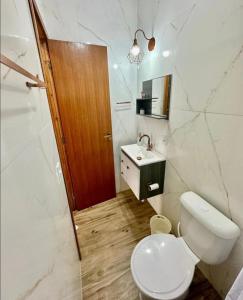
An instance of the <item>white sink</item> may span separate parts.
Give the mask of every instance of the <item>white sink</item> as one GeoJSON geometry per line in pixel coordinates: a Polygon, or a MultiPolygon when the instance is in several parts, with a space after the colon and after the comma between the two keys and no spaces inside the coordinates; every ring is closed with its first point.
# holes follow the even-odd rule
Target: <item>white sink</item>
{"type": "Polygon", "coordinates": [[[149,151],[145,148],[147,147],[139,146],[136,144],[132,144],[130,145],[121,146],[121,148],[126,154],[129,157],[136,163],[136,165],[140,166],[149,164],[162,161],[165,161],[165,158],[161,155],[154,151],[149,151]]]}

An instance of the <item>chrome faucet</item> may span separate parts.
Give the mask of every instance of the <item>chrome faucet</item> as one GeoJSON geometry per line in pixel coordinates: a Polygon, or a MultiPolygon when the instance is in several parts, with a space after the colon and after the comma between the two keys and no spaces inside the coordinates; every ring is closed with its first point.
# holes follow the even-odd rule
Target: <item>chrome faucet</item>
{"type": "Polygon", "coordinates": [[[145,134],[144,134],[139,138],[139,142],[141,142],[141,140],[145,137],[147,137],[148,138],[147,151],[151,151],[152,150],[152,146],[151,141],[149,135],[145,134]]]}

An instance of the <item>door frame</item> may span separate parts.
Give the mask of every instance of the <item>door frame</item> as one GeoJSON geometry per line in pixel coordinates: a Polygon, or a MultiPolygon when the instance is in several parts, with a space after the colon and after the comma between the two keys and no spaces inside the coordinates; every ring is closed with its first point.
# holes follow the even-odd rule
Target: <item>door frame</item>
{"type": "Polygon", "coordinates": [[[76,230],[72,211],[73,212],[76,206],[75,203],[73,188],[71,176],[65,147],[65,141],[62,128],[58,106],[54,80],[53,77],[48,46],[48,35],[43,22],[38,8],[35,0],[28,0],[33,25],[40,59],[42,71],[47,88],[46,89],[53,127],[54,131],[61,164],[63,173],[67,196],[69,209],[71,217],[77,248],[79,258],[81,261],[81,254],[76,230]]]}

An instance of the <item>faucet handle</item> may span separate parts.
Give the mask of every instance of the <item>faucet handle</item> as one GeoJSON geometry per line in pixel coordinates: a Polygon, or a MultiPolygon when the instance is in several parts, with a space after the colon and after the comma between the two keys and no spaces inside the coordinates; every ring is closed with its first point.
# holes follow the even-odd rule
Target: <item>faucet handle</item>
{"type": "Polygon", "coordinates": [[[151,151],[153,148],[153,144],[151,142],[148,146],[148,149],[146,150],[151,151]]]}

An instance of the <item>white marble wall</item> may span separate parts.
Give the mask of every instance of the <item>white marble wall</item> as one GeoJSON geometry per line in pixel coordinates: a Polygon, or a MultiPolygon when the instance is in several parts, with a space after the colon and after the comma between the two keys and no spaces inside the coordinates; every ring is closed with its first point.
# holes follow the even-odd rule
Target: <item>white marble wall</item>
{"type": "Polygon", "coordinates": [[[241,236],[227,261],[219,266],[208,266],[201,264],[202,269],[222,296],[226,293],[243,264],[243,89],[243,0],[183,0],[172,0],[168,1],[156,0],[139,0],[139,25],[149,34],[153,31],[157,41],[155,52],[147,54],[138,72],[138,93],[140,93],[142,81],[170,73],[173,73],[171,112],[169,121],[154,120],[143,117],[138,117],[138,131],[152,135],[152,140],[156,149],[166,155],[167,159],[165,186],[165,192],[163,196],[152,199],[151,203],[157,211],[165,214],[172,220],[174,227],[178,221],[179,211],[179,196],[183,191],[191,190],[199,194],[239,225],[242,231],[241,236]],[[165,51],[170,55],[164,58],[165,51]]]}
{"type": "MultiPolygon", "coordinates": [[[[32,299],[38,300],[49,299],[57,300],[64,299],[76,300],[81,299],[80,268],[74,236],[60,164],[51,121],[47,98],[45,90],[33,89],[29,90],[25,85],[26,78],[12,70],[1,66],[1,224],[1,300],[32,299]]],[[[34,74],[42,76],[38,53],[27,0],[1,0],[1,52],[34,74]]]]}
{"type": "Polygon", "coordinates": [[[128,52],[132,44],[132,39],[137,26],[137,1],[123,0],[75,0],[71,1],[61,0],[37,0],[38,5],[48,32],[50,38],[75,42],[81,42],[107,46],[108,50],[109,77],[110,85],[110,92],[112,115],[113,141],[114,156],[116,179],[116,187],[117,191],[124,189],[125,186],[120,177],[120,165],[119,160],[120,150],[120,146],[128,143],[135,142],[136,134],[135,102],[137,87],[137,68],[129,63],[127,57],[128,52]],[[132,101],[131,108],[126,110],[116,110],[116,102],[122,102],[125,101],[132,101]]]}

